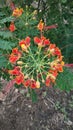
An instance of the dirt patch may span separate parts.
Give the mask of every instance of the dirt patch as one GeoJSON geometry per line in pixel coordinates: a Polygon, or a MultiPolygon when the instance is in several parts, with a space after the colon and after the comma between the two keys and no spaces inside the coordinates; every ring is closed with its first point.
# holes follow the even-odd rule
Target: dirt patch
{"type": "Polygon", "coordinates": [[[24,93],[23,96],[17,89],[13,88],[12,89],[9,93],[5,100],[0,102],[0,130],[73,130],[73,91],[68,92],[70,93],[60,91],[60,90],[52,88],[49,88],[48,87],[46,97],[45,94],[45,90],[40,90],[40,92],[38,92],[38,102],[33,104],[30,98],[31,97],[26,97],[24,93]]]}

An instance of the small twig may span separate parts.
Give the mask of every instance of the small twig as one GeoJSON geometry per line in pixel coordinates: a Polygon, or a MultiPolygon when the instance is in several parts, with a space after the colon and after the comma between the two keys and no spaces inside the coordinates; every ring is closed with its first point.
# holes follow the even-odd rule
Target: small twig
{"type": "Polygon", "coordinates": [[[69,46],[73,46],[73,44],[68,44],[70,45],[67,45],[61,48],[61,50],[62,50],[67,47],[69,46]]]}
{"type": "Polygon", "coordinates": [[[55,103],[49,98],[46,99],[55,106],[55,103]]]}

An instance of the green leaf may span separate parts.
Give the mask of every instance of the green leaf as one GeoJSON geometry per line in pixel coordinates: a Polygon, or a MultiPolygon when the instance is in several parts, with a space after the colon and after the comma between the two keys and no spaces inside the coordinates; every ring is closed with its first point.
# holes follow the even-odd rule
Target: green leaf
{"type": "Polygon", "coordinates": [[[7,38],[7,39],[12,38],[12,33],[8,31],[0,31],[0,37],[3,37],[4,39],[7,38]]]}
{"type": "Polygon", "coordinates": [[[6,16],[5,15],[5,14],[1,12],[0,13],[0,17],[6,16]]]}
{"type": "Polygon", "coordinates": [[[56,80],[56,84],[55,87],[60,89],[63,90],[68,91],[73,90],[73,72],[71,71],[72,70],[66,67],[64,68],[64,72],[59,74],[56,80]]]}
{"type": "Polygon", "coordinates": [[[0,19],[0,23],[3,24],[7,22],[10,22],[14,20],[14,19],[11,15],[10,17],[3,18],[1,21],[0,19]]]}
{"type": "Polygon", "coordinates": [[[0,39],[0,49],[5,50],[11,50],[13,46],[14,48],[15,44],[15,43],[4,40],[0,39]]]}
{"type": "Polygon", "coordinates": [[[68,1],[66,0],[60,0],[63,2],[61,3],[66,3],[68,1]]]}
{"type": "Polygon", "coordinates": [[[32,89],[31,95],[32,101],[33,103],[37,102],[37,95],[35,91],[35,90],[32,89]]]}
{"type": "Polygon", "coordinates": [[[5,67],[6,67],[7,63],[8,63],[7,59],[3,56],[0,56],[0,68],[5,67]]]}
{"type": "Polygon", "coordinates": [[[30,89],[30,87],[28,90],[29,92],[33,103],[36,103],[37,101],[37,95],[34,89],[30,89]]]}

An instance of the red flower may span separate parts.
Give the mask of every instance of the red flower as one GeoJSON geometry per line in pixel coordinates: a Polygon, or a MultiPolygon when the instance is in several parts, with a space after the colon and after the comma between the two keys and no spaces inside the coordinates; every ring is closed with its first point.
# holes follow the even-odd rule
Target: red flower
{"type": "Polygon", "coordinates": [[[12,48],[12,54],[16,55],[17,57],[18,55],[18,60],[20,58],[22,54],[21,51],[18,50],[18,48],[14,48],[13,50],[12,48]]]}
{"type": "Polygon", "coordinates": [[[28,52],[28,50],[27,50],[30,45],[30,37],[26,37],[26,38],[21,40],[19,43],[19,44],[21,47],[23,51],[28,52]]]}
{"type": "Polygon", "coordinates": [[[9,60],[11,63],[15,63],[18,59],[19,61],[20,56],[21,58],[21,52],[17,49],[19,48],[16,48],[12,49],[12,52],[9,58],[9,60]]]}
{"type": "Polygon", "coordinates": [[[30,37],[29,36],[25,38],[25,42],[26,46],[29,45],[30,45],[30,37]]]}
{"type": "Polygon", "coordinates": [[[13,54],[11,54],[9,58],[9,61],[12,63],[14,63],[19,59],[18,56],[17,56],[13,54]]]}
{"type": "Polygon", "coordinates": [[[13,54],[18,54],[19,50],[18,52],[18,48],[13,48],[12,51],[13,54]]]}
{"type": "Polygon", "coordinates": [[[41,39],[37,37],[34,37],[34,42],[38,44],[39,43],[41,42],[41,39]]]}
{"type": "Polygon", "coordinates": [[[29,36],[27,37],[26,38],[21,40],[19,43],[20,46],[24,44],[24,45],[29,46],[30,44],[30,37],[29,36]]]}
{"type": "Polygon", "coordinates": [[[56,45],[54,44],[50,44],[49,49],[55,49],[56,45]]]}
{"type": "Polygon", "coordinates": [[[54,77],[57,77],[58,73],[57,70],[50,70],[49,73],[53,74],[54,77]]]}
{"type": "Polygon", "coordinates": [[[44,45],[49,45],[50,43],[49,39],[45,39],[44,41],[44,45]]]}
{"type": "Polygon", "coordinates": [[[29,85],[30,87],[31,82],[31,81],[32,80],[28,79],[24,82],[24,86],[28,87],[29,85]]]}
{"type": "Polygon", "coordinates": [[[63,66],[60,64],[58,64],[57,67],[56,67],[59,72],[63,72],[63,66]]]}
{"type": "Polygon", "coordinates": [[[36,87],[36,81],[35,80],[31,80],[30,88],[31,87],[33,89],[37,88],[36,87]]]}
{"type": "Polygon", "coordinates": [[[20,73],[20,67],[16,67],[12,70],[9,70],[9,74],[14,75],[19,75],[20,73]]]}
{"type": "Polygon", "coordinates": [[[16,76],[15,80],[16,84],[20,85],[20,84],[24,82],[24,75],[21,73],[20,75],[16,76]]]}
{"type": "Polygon", "coordinates": [[[58,56],[61,56],[61,52],[59,48],[57,47],[56,46],[54,54],[58,56]]]}
{"type": "Polygon", "coordinates": [[[12,33],[13,32],[17,29],[16,28],[13,22],[12,22],[9,27],[9,29],[12,33]]]}
{"type": "Polygon", "coordinates": [[[50,43],[49,39],[45,39],[47,38],[43,36],[41,38],[35,37],[34,36],[34,41],[38,46],[43,47],[50,44],[50,43]]]}
{"type": "Polygon", "coordinates": [[[13,14],[12,15],[16,17],[18,17],[22,15],[23,11],[23,9],[22,8],[18,9],[20,8],[16,8],[13,10],[13,14]]]}
{"type": "Polygon", "coordinates": [[[24,44],[25,44],[25,40],[23,38],[19,43],[20,46],[24,44]]]}
{"type": "Polygon", "coordinates": [[[42,41],[46,40],[46,37],[42,36],[41,35],[41,39],[42,41]]]}
{"type": "Polygon", "coordinates": [[[49,87],[51,82],[50,78],[47,78],[45,82],[45,84],[48,88],[49,87]]]}

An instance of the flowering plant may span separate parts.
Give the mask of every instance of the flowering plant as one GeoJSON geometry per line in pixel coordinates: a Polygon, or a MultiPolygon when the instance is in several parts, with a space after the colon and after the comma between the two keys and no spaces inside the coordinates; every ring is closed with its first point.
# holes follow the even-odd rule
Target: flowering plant
{"type": "MultiPolygon", "coordinates": [[[[64,67],[63,57],[61,53],[61,51],[56,45],[56,44],[51,43],[49,39],[44,36],[44,31],[45,27],[44,22],[43,23],[41,19],[38,25],[37,26],[38,31],[39,29],[40,35],[38,36],[34,36],[32,39],[30,36],[26,36],[26,37],[20,40],[19,41],[18,45],[14,48],[13,48],[11,53],[9,57],[9,62],[11,63],[12,67],[12,69],[8,70],[9,73],[12,79],[14,79],[15,84],[19,85],[23,85],[26,88],[30,88],[28,89],[34,90],[34,89],[42,87],[44,85],[48,87],[56,83],[56,79],[59,73],[62,72],[63,72],[63,65],[64,67]]],[[[12,15],[15,17],[19,17],[23,13],[23,9],[21,9],[15,8],[12,15]]],[[[10,25],[9,30],[12,32],[16,30],[16,28],[13,22],[10,25]]]]}

